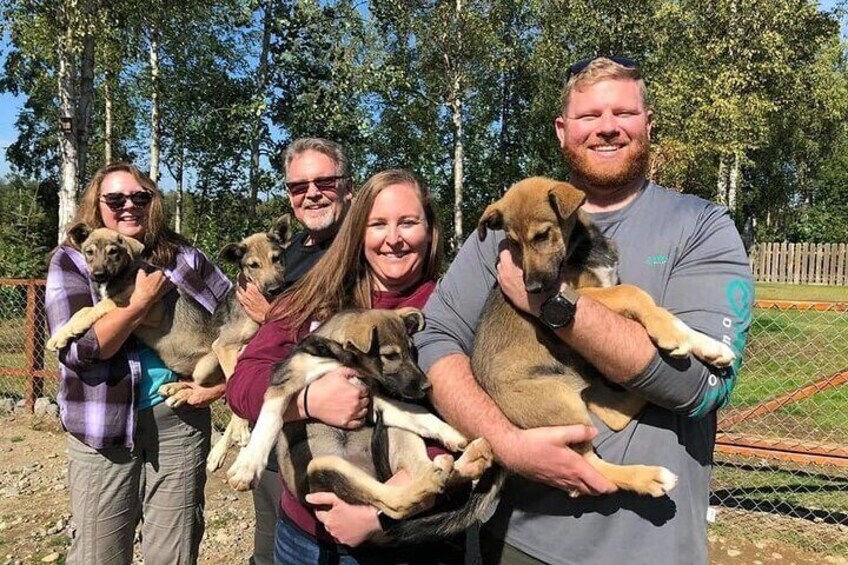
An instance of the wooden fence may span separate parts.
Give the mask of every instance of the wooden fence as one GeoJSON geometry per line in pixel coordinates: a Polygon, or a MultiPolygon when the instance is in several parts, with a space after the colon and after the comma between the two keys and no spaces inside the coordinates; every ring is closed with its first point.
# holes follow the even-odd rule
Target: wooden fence
{"type": "Polygon", "coordinates": [[[750,257],[751,265],[755,281],[759,282],[799,284],[848,285],[848,247],[845,243],[833,244],[824,244],[773,242],[771,243],[759,243],[752,247],[750,257]]]}

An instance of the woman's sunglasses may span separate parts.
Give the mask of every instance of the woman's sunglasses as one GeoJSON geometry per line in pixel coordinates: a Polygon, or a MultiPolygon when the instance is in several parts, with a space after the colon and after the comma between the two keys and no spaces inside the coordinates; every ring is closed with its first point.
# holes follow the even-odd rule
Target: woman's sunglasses
{"type": "MultiPolygon", "coordinates": [[[[571,65],[567,70],[565,80],[567,84],[571,77],[578,74],[584,70],[594,61],[602,57],[595,57],[581,60],[571,65]]],[[[629,58],[621,56],[611,56],[607,57],[604,57],[628,69],[634,69],[638,66],[636,62],[629,58]]]]}
{"type": "Polygon", "coordinates": [[[305,181],[285,182],[286,186],[289,192],[291,197],[300,196],[308,191],[310,183],[315,185],[316,188],[322,192],[327,192],[334,191],[337,187],[339,181],[348,178],[345,176],[329,176],[316,178],[310,181],[305,181]]]}
{"type": "Polygon", "coordinates": [[[121,193],[112,193],[101,195],[101,201],[107,205],[113,211],[119,211],[124,208],[127,200],[130,200],[135,207],[143,208],[150,204],[154,196],[149,191],[143,190],[126,195],[121,193]]]}

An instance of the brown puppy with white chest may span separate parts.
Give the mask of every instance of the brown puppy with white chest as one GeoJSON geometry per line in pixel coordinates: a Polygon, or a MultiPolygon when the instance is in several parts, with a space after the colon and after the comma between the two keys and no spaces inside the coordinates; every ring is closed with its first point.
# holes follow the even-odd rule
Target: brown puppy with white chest
{"type": "MultiPolygon", "coordinates": [[[[647,293],[632,285],[617,285],[617,257],[614,249],[579,209],[586,196],[570,184],[536,176],[517,183],[498,201],[488,207],[477,226],[480,237],[485,238],[487,228],[504,230],[515,260],[523,267],[525,287],[531,293],[558,290],[561,282],[617,312],[641,323],[657,346],[675,356],[684,356],[690,353],[716,366],[728,366],[734,358],[732,351],[723,344],[691,329],[665,309],[658,307],[647,293]]],[[[575,354],[546,325],[512,308],[498,287],[491,294],[476,334],[471,368],[481,386],[515,425],[524,428],[578,424],[591,425],[590,410],[613,430],[621,430],[644,407],[644,400],[620,388],[611,386],[597,371],[575,354]]],[[[656,497],[661,496],[675,486],[677,477],[663,467],[637,465],[619,466],[600,460],[589,442],[572,446],[596,469],[619,488],[656,497]]]]}

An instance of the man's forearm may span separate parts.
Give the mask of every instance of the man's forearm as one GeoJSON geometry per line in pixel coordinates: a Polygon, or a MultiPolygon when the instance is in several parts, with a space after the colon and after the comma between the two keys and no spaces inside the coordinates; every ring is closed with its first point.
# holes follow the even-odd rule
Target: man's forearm
{"type": "Polygon", "coordinates": [[[609,380],[621,384],[625,383],[644,371],[655,355],[656,348],[642,325],[620,315],[588,297],[582,296],[578,302],[578,307],[572,324],[557,331],[558,336],[568,345],[597,369],[609,380]]]}
{"type": "Polygon", "coordinates": [[[428,378],[432,386],[431,398],[440,415],[449,423],[457,428],[469,438],[484,437],[489,441],[497,455],[502,458],[498,450],[504,448],[517,429],[504,415],[494,402],[479,385],[473,375],[469,358],[461,354],[452,354],[441,359],[434,364],[428,373],[428,378]]]}

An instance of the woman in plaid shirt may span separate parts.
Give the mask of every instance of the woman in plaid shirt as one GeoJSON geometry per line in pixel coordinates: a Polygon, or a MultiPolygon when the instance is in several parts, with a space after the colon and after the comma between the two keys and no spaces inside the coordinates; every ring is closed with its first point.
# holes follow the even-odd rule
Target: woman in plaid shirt
{"type": "MultiPolygon", "coordinates": [[[[131,335],[152,305],[161,299],[172,304],[177,286],[212,313],[231,287],[228,279],[199,251],[166,225],[162,195],[153,181],[129,163],[115,163],[98,170],[83,194],[74,223],[82,220],[92,227],[106,227],[144,243],[144,259],[158,270],[138,273],[134,292],[127,307],[116,309],[97,321],[92,328],[60,350],[60,389],[58,398],[62,422],[68,434],[70,496],[75,531],[67,563],[132,563],[134,532],[143,516],[141,543],[146,564],[195,563],[204,527],[203,514],[206,458],[212,436],[209,403],[224,394],[224,385],[211,388],[196,387],[186,406],[169,408],[157,393],[159,386],[180,377],[166,368],[156,354],[131,335]]],[[[46,308],[51,332],[62,326],[78,310],[100,300],[80,250],[67,239],[52,255],[47,279],[46,308]]]]}

